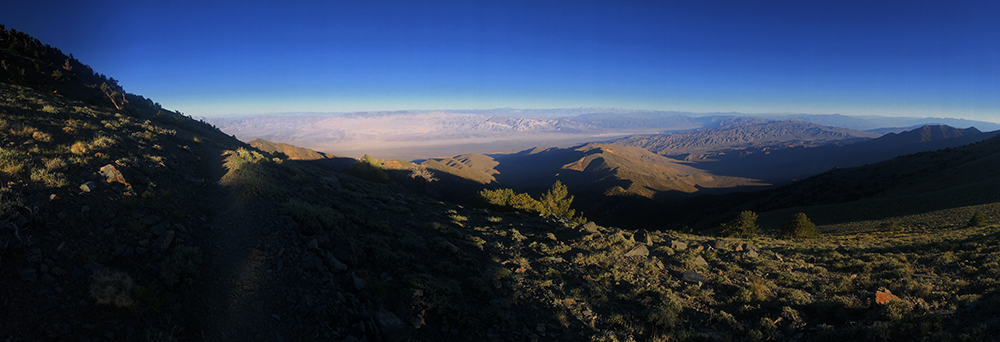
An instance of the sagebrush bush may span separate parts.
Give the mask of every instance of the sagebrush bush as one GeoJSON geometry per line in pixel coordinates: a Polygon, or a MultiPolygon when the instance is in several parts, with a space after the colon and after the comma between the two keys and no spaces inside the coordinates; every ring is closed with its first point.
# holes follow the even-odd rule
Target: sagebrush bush
{"type": "Polygon", "coordinates": [[[655,327],[671,329],[678,323],[680,314],[683,308],[681,304],[676,297],[671,291],[667,290],[666,292],[661,294],[660,302],[649,309],[645,312],[646,321],[655,327]]]}
{"type": "Polygon", "coordinates": [[[52,140],[52,136],[49,134],[39,131],[35,131],[32,135],[32,139],[42,142],[49,142],[52,140]]]}
{"type": "Polygon", "coordinates": [[[64,174],[57,172],[51,172],[44,168],[35,168],[32,172],[30,177],[32,181],[38,182],[42,182],[49,187],[63,187],[69,184],[64,174]]]}
{"type": "Polygon", "coordinates": [[[70,152],[77,155],[82,155],[86,154],[89,150],[88,146],[85,143],[81,142],[77,142],[70,146],[70,152]]]}
{"type": "Polygon", "coordinates": [[[101,149],[105,149],[116,145],[117,143],[114,137],[112,137],[102,134],[98,134],[91,143],[90,146],[94,148],[101,149]]]}
{"type": "Polygon", "coordinates": [[[45,168],[49,171],[53,171],[61,169],[66,167],[67,163],[61,158],[56,157],[56,158],[49,159],[45,161],[45,168]]]}
{"type": "Polygon", "coordinates": [[[0,148],[0,173],[10,176],[16,176],[23,172],[27,166],[27,161],[29,160],[24,154],[19,152],[0,148]]]}

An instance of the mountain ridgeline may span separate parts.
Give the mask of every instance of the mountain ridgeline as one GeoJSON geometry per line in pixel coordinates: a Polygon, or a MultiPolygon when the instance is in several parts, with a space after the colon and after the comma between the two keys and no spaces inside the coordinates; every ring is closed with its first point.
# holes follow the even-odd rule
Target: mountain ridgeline
{"type": "MultiPolygon", "coordinates": [[[[604,129],[576,136],[598,139],[563,147],[525,149],[511,153],[462,153],[450,158],[381,161],[368,155],[356,160],[276,141],[254,140],[245,143],[207,123],[167,110],[22,32],[0,30],[0,246],[0,341],[121,341],[476,341],[871,340],[995,340],[999,309],[1000,211],[1000,137],[974,129],[929,126],[882,135],[799,122],[658,113],[502,110],[505,114],[530,113],[543,117],[523,121],[458,115],[484,133],[557,129],[574,135],[601,125],[630,133],[663,133],[665,125],[690,132],[630,137],[611,143],[604,129]],[[516,198],[539,210],[511,210],[474,204],[477,192],[500,187],[497,198],[516,198]],[[810,175],[817,165],[841,168],[810,175]]],[[[350,115],[342,122],[383,124],[411,114],[350,115]]],[[[409,119],[450,122],[446,111],[409,119]]],[[[300,133],[300,128],[277,125],[274,137],[300,133]]],[[[334,141],[352,132],[317,133],[313,136],[334,141]]],[[[397,128],[415,142],[420,131],[397,128]]]]}
{"type": "Polygon", "coordinates": [[[834,169],[855,167],[878,162],[913,153],[956,147],[994,137],[996,132],[981,132],[975,128],[959,129],[946,126],[925,126],[909,131],[882,135],[867,132],[827,127],[796,121],[773,121],[749,118],[743,119],[727,119],[714,121],[718,127],[666,134],[632,136],[605,143],[591,143],[569,148],[536,148],[508,154],[473,155],[424,161],[428,168],[453,176],[444,181],[459,179],[475,180],[476,184],[444,186],[446,198],[467,202],[481,188],[509,188],[538,195],[557,180],[568,185],[579,199],[579,206],[591,219],[610,224],[656,229],[664,227],[664,222],[681,221],[644,214],[658,206],[689,199],[699,195],[732,193],[759,190],[785,184],[834,169]]]}

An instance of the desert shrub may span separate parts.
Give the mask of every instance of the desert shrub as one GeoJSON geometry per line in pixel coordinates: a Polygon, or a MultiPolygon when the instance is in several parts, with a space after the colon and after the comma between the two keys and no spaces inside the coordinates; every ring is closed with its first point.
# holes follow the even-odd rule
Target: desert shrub
{"type": "Polygon", "coordinates": [[[759,232],[759,227],[756,223],[757,218],[757,214],[751,211],[743,211],[737,215],[737,217],[727,223],[723,223],[717,231],[717,235],[723,237],[731,237],[754,238],[758,236],[759,232]]]}
{"type": "Polygon", "coordinates": [[[805,213],[795,213],[789,221],[785,222],[780,228],[782,238],[791,239],[818,238],[818,235],[815,225],[808,218],[805,213]]]}
{"type": "Polygon", "coordinates": [[[61,158],[56,157],[45,161],[45,167],[48,171],[52,171],[61,169],[66,167],[67,163],[61,158]]]}
{"type": "Polygon", "coordinates": [[[112,137],[102,134],[98,134],[90,145],[91,147],[99,149],[105,149],[116,145],[117,141],[112,137]]]}
{"type": "Polygon", "coordinates": [[[245,194],[252,196],[266,196],[273,197],[283,193],[283,190],[272,183],[269,166],[270,160],[257,152],[243,148],[240,148],[235,151],[227,151],[228,155],[224,165],[228,170],[227,174],[223,177],[221,183],[225,185],[237,186],[245,194]]]}
{"type": "Polygon", "coordinates": [[[779,297],[786,305],[795,306],[803,306],[813,302],[813,298],[811,294],[802,290],[791,288],[785,288],[779,291],[780,296],[779,297]]]}
{"type": "Polygon", "coordinates": [[[345,216],[329,207],[319,206],[298,200],[292,199],[284,205],[284,209],[299,225],[299,227],[304,234],[314,234],[326,230],[335,230],[340,228],[345,216]]]}
{"type": "Polygon", "coordinates": [[[968,227],[981,227],[986,225],[986,218],[984,214],[980,210],[976,210],[971,217],[968,222],[968,227]]]}
{"type": "Polygon", "coordinates": [[[762,280],[752,280],[747,287],[741,289],[729,300],[734,303],[741,303],[746,304],[756,302],[762,302],[771,298],[773,292],[766,282],[762,280]]]}
{"type": "Polygon", "coordinates": [[[369,155],[365,154],[363,157],[355,161],[352,165],[350,171],[351,174],[370,181],[381,182],[388,182],[389,180],[388,176],[384,169],[380,160],[369,155]]]}
{"type": "Polygon", "coordinates": [[[32,139],[42,142],[49,142],[52,140],[52,136],[49,134],[39,131],[35,131],[32,135],[32,139]]]}
{"type": "Polygon", "coordinates": [[[880,318],[889,321],[899,321],[906,317],[912,310],[913,312],[914,305],[908,301],[896,299],[891,301],[885,305],[880,313],[880,318]]]}
{"type": "Polygon", "coordinates": [[[51,172],[44,168],[37,168],[32,171],[31,176],[31,180],[37,182],[42,182],[49,187],[61,187],[65,186],[69,184],[64,174],[57,172],[51,172]]]}
{"type": "Polygon", "coordinates": [[[87,153],[89,149],[88,150],[88,146],[84,143],[82,142],[76,142],[70,146],[70,152],[76,155],[83,155],[87,153]]]}
{"type": "Polygon", "coordinates": [[[439,180],[425,165],[421,164],[413,164],[410,169],[410,178],[421,181],[424,183],[429,183],[434,182],[439,180]]]}
{"type": "Polygon", "coordinates": [[[26,169],[28,159],[24,154],[19,152],[0,148],[0,173],[10,176],[16,176],[26,169]]]}
{"type": "Polygon", "coordinates": [[[91,295],[95,299],[97,304],[112,305],[119,307],[127,307],[132,306],[134,302],[131,296],[134,286],[132,278],[126,273],[119,271],[114,271],[108,268],[104,268],[95,272],[91,277],[91,295]]]}
{"type": "Polygon", "coordinates": [[[202,260],[200,251],[197,247],[185,246],[178,246],[174,248],[174,252],[166,259],[165,264],[173,273],[176,277],[177,281],[184,285],[193,285],[199,277],[199,270],[202,260]]]}

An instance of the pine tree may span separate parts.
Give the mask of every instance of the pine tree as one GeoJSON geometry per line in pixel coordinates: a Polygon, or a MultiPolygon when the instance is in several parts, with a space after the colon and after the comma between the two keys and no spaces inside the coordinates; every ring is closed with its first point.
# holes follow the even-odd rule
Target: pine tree
{"type": "Polygon", "coordinates": [[[572,219],[575,214],[575,210],[570,208],[574,197],[569,195],[567,187],[558,180],[553,184],[553,188],[542,196],[540,201],[542,206],[541,211],[541,215],[554,215],[570,219],[572,219]]]}
{"type": "Polygon", "coordinates": [[[795,213],[789,221],[785,222],[780,228],[782,237],[789,239],[818,238],[818,234],[814,223],[812,223],[804,213],[795,213]]]}
{"type": "Polygon", "coordinates": [[[759,235],[759,227],[756,223],[757,218],[757,214],[751,211],[742,211],[737,217],[730,221],[721,225],[717,232],[717,236],[728,237],[754,238],[759,235]]]}
{"type": "Polygon", "coordinates": [[[984,214],[980,211],[976,210],[968,222],[968,226],[973,227],[981,227],[986,225],[986,218],[984,214]]]}

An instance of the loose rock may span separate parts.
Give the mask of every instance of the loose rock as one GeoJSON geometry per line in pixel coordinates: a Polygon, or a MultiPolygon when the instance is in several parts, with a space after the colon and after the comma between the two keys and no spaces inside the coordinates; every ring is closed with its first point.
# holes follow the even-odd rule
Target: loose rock
{"type": "Polygon", "coordinates": [[[90,192],[96,190],[96,183],[92,181],[89,181],[85,183],[81,185],[80,184],[80,189],[85,192],[90,192]]]}
{"type": "Polygon", "coordinates": [[[175,231],[169,230],[171,231],[166,231],[166,233],[162,235],[154,241],[153,246],[162,252],[168,250],[173,240],[175,235],[175,231]]]}
{"type": "Polygon", "coordinates": [[[596,223],[592,222],[587,222],[580,227],[581,232],[589,234],[594,233],[598,233],[599,231],[599,227],[596,223]]]}
{"type": "Polygon", "coordinates": [[[645,245],[641,245],[628,252],[624,255],[625,257],[642,256],[644,257],[649,255],[649,251],[645,245]]]}
{"type": "Polygon", "coordinates": [[[687,282],[694,283],[699,283],[704,282],[705,279],[704,276],[697,272],[693,271],[687,271],[683,273],[682,279],[687,282]]]}
{"type": "Polygon", "coordinates": [[[671,242],[671,248],[677,251],[682,251],[686,249],[687,249],[687,244],[683,242],[676,240],[672,241],[671,242]]]}
{"type": "Polygon", "coordinates": [[[699,255],[693,260],[694,264],[700,266],[707,267],[708,265],[707,261],[700,255],[699,255]]]}

